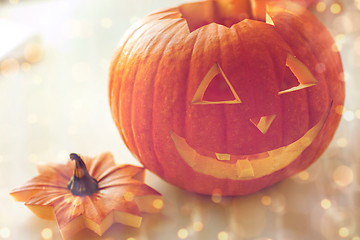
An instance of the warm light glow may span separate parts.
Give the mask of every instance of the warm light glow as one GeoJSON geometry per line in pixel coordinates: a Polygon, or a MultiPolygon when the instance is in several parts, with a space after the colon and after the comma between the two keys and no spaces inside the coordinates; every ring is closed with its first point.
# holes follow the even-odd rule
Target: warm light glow
{"type": "Polygon", "coordinates": [[[125,240],[137,240],[133,237],[130,237],[125,240]]]}
{"type": "Polygon", "coordinates": [[[6,77],[12,77],[16,75],[19,71],[19,64],[17,60],[13,58],[9,58],[4,60],[0,63],[0,74],[1,74],[6,77]]]}
{"type": "Polygon", "coordinates": [[[341,5],[337,3],[333,3],[330,7],[330,12],[334,14],[339,14],[342,10],[342,9],[341,5]]]}
{"type": "Polygon", "coordinates": [[[261,203],[265,206],[267,206],[271,205],[271,201],[272,201],[270,196],[265,195],[265,197],[264,195],[261,199],[261,203]]]}
{"type": "Polygon", "coordinates": [[[220,203],[222,199],[222,197],[221,193],[219,189],[215,189],[212,194],[211,198],[214,203],[220,203]]]}
{"type": "Polygon", "coordinates": [[[193,227],[194,231],[199,232],[203,230],[203,223],[198,221],[193,223],[193,227]]]}
{"type": "Polygon", "coordinates": [[[340,187],[345,187],[352,183],[354,178],[354,175],[352,170],[350,167],[343,165],[338,167],[337,167],[333,173],[333,179],[336,184],[340,187]]]}
{"type": "Polygon", "coordinates": [[[178,237],[181,239],[186,239],[188,236],[188,231],[184,228],[180,229],[179,229],[177,233],[178,237]]]}
{"type": "Polygon", "coordinates": [[[331,201],[328,199],[323,199],[321,202],[321,207],[325,209],[329,209],[331,206],[331,201]]]}
{"type": "Polygon", "coordinates": [[[158,210],[163,208],[164,204],[163,200],[161,199],[155,199],[153,202],[153,204],[154,208],[158,209],[158,210]]]}
{"type": "Polygon", "coordinates": [[[338,231],[338,235],[343,238],[344,238],[348,237],[350,233],[348,228],[344,227],[341,227],[338,231]]]}
{"type": "Polygon", "coordinates": [[[335,112],[340,115],[343,113],[344,107],[343,105],[337,105],[335,108],[335,112]]]}
{"type": "Polygon", "coordinates": [[[318,2],[316,5],[316,10],[319,12],[324,12],[326,10],[326,6],[327,7],[325,2],[318,2]]]}
{"type": "Polygon", "coordinates": [[[306,171],[300,171],[302,172],[298,173],[298,178],[303,181],[307,181],[308,180],[310,176],[308,172],[306,171]]]}
{"type": "Polygon", "coordinates": [[[21,64],[21,70],[25,72],[27,72],[31,70],[31,64],[27,62],[25,62],[21,64]]]}
{"type": "Polygon", "coordinates": [[[229,236],[227,232],[222,232],[224,231],[218,233],[218,239],[221,240],[228,240],[229,238],[229,236]]]}
{"type": "Polygon", "coordinates": [[[43,55],[43,51],[41,45],[37,43],[31,43],[27,45],[24,50],[24,58],[30,63],[34,63],[38,62],[42,59],[43,55]]]}
{"type": "Polygon", "coordinates": [[[131,192],[125,192],[124,197],[125,201],[129,201],[129,202],[134,200],[134,194],[131,192]]]}
{"type": "Polygon", "coordinates": [[[4,227],[0,229],[0,237],[4,239],[5,239],[9,238],[11,234],[10,229],[6,228],[8,227],[4,227]]]}
{"type": "Polygon", "coordinates": [[[41,231],[41,235],[44,240],[48,240],[52,239],[53,234],[51,229],[47,228],[46,228],[41,231]]]}
{"type": "Polygon", "coordinates": [[[345,111],[343,115],[343,117],[346,121],[350,121],[354,120],[355,116],[354,112],[350,111],[345,111]]]}
{"type": "Polygon", "coordinates": [[[31,80],[33,84],[36,84],[37,85],[42,83],[43,82],[43,78],[41,76],[37,75],[36,75],[34,76],[33,76],[31,80]]]}
{"type": "Polygon", "coordinates": [[[324,63],[320,62],[316,64],[315,67],[315,71],[318,73],[324,73],[326,70],[326,65],[324,63]]]}
{"type": "Polygon", "coordinates": [[[346,138],[339,138],[337,141],[337,145],[342,148],[346,147],[348,144],[348,142],[346,138]]]}
{"type": "MultiPolygon", "coordinates": [[[[358,236],[356,236],[351,239],[353,240],[360,240],[360,237],[358,236]]],[[[359,7],[359,9],[360,9],[360,8],[359,7]]]]}
{"type": "Polygon", "coordinates": [[[355,115],[357,119],[360,119],[360,109],[358,109],[357,111],[356,109],[355,115]]]}
{"type": "Polygon", "coordinates": [[[9,3],[12,4],[16,4],[20,1],[18,0],[9,0],[9,3]]]}

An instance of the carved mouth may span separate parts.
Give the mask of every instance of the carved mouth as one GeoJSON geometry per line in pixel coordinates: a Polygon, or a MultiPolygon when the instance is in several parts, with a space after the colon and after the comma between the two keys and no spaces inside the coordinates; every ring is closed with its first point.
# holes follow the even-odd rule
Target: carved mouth
{"type": "Polygon", "coordinates": [[[305,133],[302,137],[290,144],[273,150],[261,153],[249,155],[235,156],[225,153],[214,153],[214,157],[205,156],[200,154],[187,143],[185,139],[173,132],[169,133],[173,141],[178,152],[183,159],[194,171],[221,179],[242,180],[248,180],[258,178],[267,175],[284,168],[300,156],[303,151],[308,147],[309,147],[321,130],[331,110],[332,101],[328,109],[320,121],[313,127],[305,133]],[[236,159],[235,163],[229,163],[229,159],[236,159]]]}

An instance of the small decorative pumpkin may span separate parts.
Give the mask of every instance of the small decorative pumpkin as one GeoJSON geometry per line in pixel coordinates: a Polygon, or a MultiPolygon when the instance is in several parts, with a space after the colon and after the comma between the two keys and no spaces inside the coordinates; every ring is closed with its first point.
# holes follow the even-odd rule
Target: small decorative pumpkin
{"type": "Polygon", "coordinates": [[[334,110],[344,102],[344,85],[341,59],[331,36],[323,25],[305,8],[290,2],[276,2],[265,5],[263,1],[233,1],[219,0],[189,3],[151,14],[132,27],[121,40],[113,58],[110,72],[109,95],[112,116],[126,145],[145,167],[169,182],[189,191],[205,194],[240,195],[249,194],[271,185],[306,168],[322,154],[332,139],[342,114],[334,110]]]}
{"type": "Polygon", "coordinates": [[[139,227],[142,219],[140,212],[156,212],[162,207],[162,200],[160,194],[143,183],[144,179],[144,169],[139,167],[128,165],[123,165],[119,166],[115,164],[113,157],[110,153],[104,153],[94,158],[86,157],[81,157],[76,154],[71,154],[70,159],[67,164],[55,164],[51,163],[38,166],[39,175],[27,182],[24,186],[15,189],[10,193],[17,201],[21,201],[40,218],[52,220],[56,219],[64,239],[66,239],[83,229],[88,228],[101,236],[115,221],[133,227],[139,227]],[[74,169],[71,160],[75,160],[75,167],[74,169]]]}

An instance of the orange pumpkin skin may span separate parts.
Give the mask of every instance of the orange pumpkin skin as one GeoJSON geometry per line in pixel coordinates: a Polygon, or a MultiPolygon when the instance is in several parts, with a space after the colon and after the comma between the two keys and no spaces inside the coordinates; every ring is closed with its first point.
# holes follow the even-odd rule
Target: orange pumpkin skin
{"type": "MultiPolygon", "coordinates": [[[[190,32],[184,10],[184,5],[151,14],[129,30],[120,42],[112,60],[110,71],[109,96],[112,116],[126,145],[145,167],[167,181],[186,190],[203,194],[211,194],[215,191],[224,195],[245,195],[269,186],[306,168],[322,154],[332,139],[341,117],[336,108],[344,103],[344,92],[343,71],[340,57],[334,46],[334,41],[323,25],[305,8],[289,3],[278,3],[267,7],[268,23],[256,20],[246,19],[227,27],[217,23],[195,26],[199,21],[189,28],[195,28],[190,32]],[[233,95],[237,94],[240,101],[221,102],[221,89],[217,88],[196,97],[197,92],[209,72],[216,68],[227,79],[233,95]],[[317,81],[315,85],[288,92],[281,92],[294,86],[289,81],[295,76],[287,73],[291,65],[287,60],[291,56],[300,61],[317,81]],[[261,116],[276,116],[263,134],[255,125],[261,116]],[[217,153],[227,157],[226,161],[213,158],[217,153]],[[281,151],[289,151],[283,156],[281,151]]],[[[307,70],[300,70],[301,74],[295,77],[300,83],[307,70]]],[[[204,7],[203,3],[192,3],[185,6],[199,6],[204,7]]]]}

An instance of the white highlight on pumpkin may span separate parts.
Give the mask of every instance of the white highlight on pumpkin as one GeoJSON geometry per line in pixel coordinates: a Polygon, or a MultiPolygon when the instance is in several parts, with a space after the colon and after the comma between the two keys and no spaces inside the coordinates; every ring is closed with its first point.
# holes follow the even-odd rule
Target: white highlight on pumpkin
{"type": "Polygon", "coordinates": [[[316,85],[318,82],[308,68],[299,60],[294,56],[289,53],[288,53],[286,61],[286,67],[287,65],[297,79],[299,83],[299,85],[279,92],[278,95],[299,90],[316,85]]]}
{"type": "Polygon", "coordinates": [[[234,104],[241,103],[241,101],[239,97],[235,91],[233,87],[229,81],[221,68],[217,62],[210,68],[210,69],[201,82],[197,90],[194,95],[193,100],[192,98],[191,104],[234,104]],[[221,74],[231,91],[234,97],[234,100],[218,101],[207,101],[203,100],[204,95],[210,83],[214,78],[217,74],[221,74]]]}

